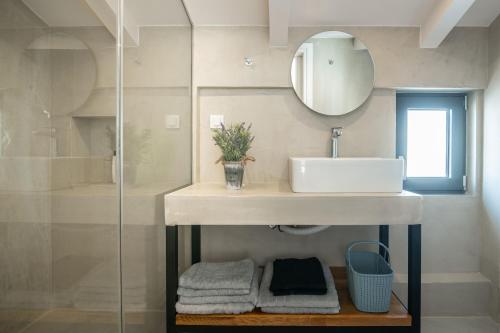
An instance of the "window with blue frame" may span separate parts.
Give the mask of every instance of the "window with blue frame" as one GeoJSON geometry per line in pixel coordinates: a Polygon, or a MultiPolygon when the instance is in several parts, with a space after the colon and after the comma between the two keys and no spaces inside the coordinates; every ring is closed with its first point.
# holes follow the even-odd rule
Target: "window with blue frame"
{"type": "Polygon", "coordinates": [[[396,146],[397,154],[405,159],[405,172],[404,189],[410,191],[421,193],[461,193],[465,192],[466,158],[466,95],[462,94],[425,93],[398,93],[396,97],[397,101],[397,142],[396,146]]]}

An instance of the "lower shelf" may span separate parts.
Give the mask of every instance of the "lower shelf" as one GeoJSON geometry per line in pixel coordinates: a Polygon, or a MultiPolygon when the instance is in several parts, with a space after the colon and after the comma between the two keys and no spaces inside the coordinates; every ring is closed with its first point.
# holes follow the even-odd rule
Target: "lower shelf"
{"type": "Polygon", "coordinates": [[[269,314],[260,312],[258,309],[250,313],[235,315],[195,315],[177,314],[176,319],[176,325],[199,326],[345,326],[411,326],[412,319],[403,305],[394,294],[391,298],[391,306],[389,312],[380,314],[368,313],[361,312],[356,309],[350,298],[347,288],[347,279],[345,267],[336,267],[332,269],[341,307],[341,313],[333,315],[311,314],[269,314]]]}

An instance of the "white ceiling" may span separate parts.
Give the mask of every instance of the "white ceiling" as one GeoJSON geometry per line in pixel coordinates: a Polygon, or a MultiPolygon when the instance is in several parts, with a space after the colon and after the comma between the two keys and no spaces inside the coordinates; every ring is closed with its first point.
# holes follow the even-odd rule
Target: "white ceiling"
{"type": "Polygon", "coordinates": [[[131,13],[134,17],[138,26],[157,26],[188,25],[190,24],[181,0],[124,0],[125,11],[131,13]]]}
{"type": "Polygon", "coordinates": [[[268,0],[184,0],[187,9],[192,21],[195,26],[205,26],[209,25],[222,26],[267,26],[269,13],[268,10],[268,0]]]}
{"type": "MultiPolygon", "coordinates": [[[[291,5],[289,26],[298,26],[349,25],[360,26],[420,26],[425,20],[439,0],[291,0],[291,5]]],[[[194,26],[268,26],[268,0],[184,0],[194,26]]],[[[500,13],[500,0],[477,0],[457,25],[461,26],[489,26],[500,13]]]]}
{"type": "MultiPolygon", "coordinates": [[[[353,25],[358,26],[420,26],[429,15],[439,0],[291,0],[289,26],[353,25]]],[[[268,0],[184,0],[190,16],[195,26],[268,26],[269,17],[268,6],[268,0]]],[[[102,24],[84,0],[22,0],[29,7],[50,26],[56,27],[67,26],[98,26],[102,24]]],[[[188,25],[189,23],[180,0],[125,0],[125,11],[133,16],[137,26],[157,26],[188,25]]],[[[458,26],[489,26],[500,13],[500,0],[477,0],[460,21],[458,26]]]]}
{"type": "Polygon", "coordinates": [[[98,26],[102,25],[101,21],[99,20],[83,0],[23,0],[24,3],[49,26],[54,27],[83,26],[98,26]]]}
{"type": "Polygon", "coordinates": [[[496,18],[500,13],[500,0],[477,0],[459,23],[460,26],[489,26],[496,18]]]}
{"type": "MultiPolygon", "coordinates": [[[[102,26],[101,22],[87,4],[85,0],[21,0],[48,25],[52,27],[70,27],[93,26],[102,26]]],[[[137,26],[182,26],[189,25],[189,20],[186,15],[181,0],[124,0],[125,13],[132,15],[137,26]]]]}

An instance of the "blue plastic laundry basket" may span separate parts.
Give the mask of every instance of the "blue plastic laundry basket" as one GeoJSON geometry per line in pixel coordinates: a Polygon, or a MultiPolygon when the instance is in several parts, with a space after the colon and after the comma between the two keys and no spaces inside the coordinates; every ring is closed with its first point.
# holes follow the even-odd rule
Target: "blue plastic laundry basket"
{"type": "Polygon", "coordinates": [[[348,280],[348,287],[351,298],[355,306],[359,311],[379,313],[389,311],[392,291],[392,286],[394,273],[390,265],[389,250],[385,245],[377,241],[359,241],[349,245],[346,254],[346,261],[348,280]],[[353,251],[353,248],[363,244],[375,244],[385,249],[383,257],[379,253],[364,251],[353,251]]]}

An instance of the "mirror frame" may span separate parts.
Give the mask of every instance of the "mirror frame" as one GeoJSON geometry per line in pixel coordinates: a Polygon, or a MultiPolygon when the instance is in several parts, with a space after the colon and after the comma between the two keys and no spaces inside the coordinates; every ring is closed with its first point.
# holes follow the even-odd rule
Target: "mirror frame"
{"type": "Polygon", "coordinates": [[[324,116],[335,117],[344,116],[357,110],[364,104],[366,103],[373,93],[373,91],[375,88],[375,76],[376,72],[374,59],[368,47],[366,48],[368,52],[372,64],[373,72],[373,79],[371,83],[372,88],[370,92],[362,102],[358,104],[352,109],[343,113],[339,114],[329,114],[325,113],[315,110],[307,105],[298,94],[293,84],[292,77],[292,67],[295,56],[299,50],[306,41],[319,34],[327,32],[338,32],[348,34],[357,39],[366,46],[366,43],[362,40],[348,32],[343,31],[339,30],[323,30],[325,31],[320,31],[308,36],[308,37],[301,41],[299,45],[295,49],[292,55],[289,66],[289,83],[295,95],[302,105],[303,105],[311,111],[320,115],[324,116]]]}

